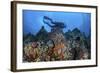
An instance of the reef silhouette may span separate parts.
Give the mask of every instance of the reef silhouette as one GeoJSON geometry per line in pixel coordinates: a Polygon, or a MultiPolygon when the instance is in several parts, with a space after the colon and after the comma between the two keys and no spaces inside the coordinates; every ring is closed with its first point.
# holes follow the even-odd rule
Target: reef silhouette
{"type": "Polygon", "coordinates": [[[44,24],[48,25],[51,28],[51,32],[47,32],[44,27],[45,26],[42,26],[39,32],[35,35],[31,34],[31,33],[26,35],[25,37],[24,35],[23,43],[24,41],[23,46],[23,62],[35,62],[48,61],[52,61],[69,60],[74,60],[89,59],[91,58],[90,53],[91,55],[90,49],[91,51],[90,47],[91,45],[90,34],[87,38],[78,28],[76,28],[71,31],[70,29],[69,31],[64,33],[63,30],[63,28],[66,28],[65,24],[62,22],[53,21],[53,19],[48,17],[49,16],[44,16],[43,19],[44,24]]]}

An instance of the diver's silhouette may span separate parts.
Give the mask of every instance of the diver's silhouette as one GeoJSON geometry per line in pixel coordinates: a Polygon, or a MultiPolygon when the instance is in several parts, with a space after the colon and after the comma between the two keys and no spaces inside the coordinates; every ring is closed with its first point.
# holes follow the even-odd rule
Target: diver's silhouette
{"type": "Polygon", "coordinates": [[[66,27],[63,22],[56,22],[55,20],[55,22],[50,18],[46,16],[44,16],[43,21],[46,25],[47,24],[52,28],[65,28],[66,27]]]}

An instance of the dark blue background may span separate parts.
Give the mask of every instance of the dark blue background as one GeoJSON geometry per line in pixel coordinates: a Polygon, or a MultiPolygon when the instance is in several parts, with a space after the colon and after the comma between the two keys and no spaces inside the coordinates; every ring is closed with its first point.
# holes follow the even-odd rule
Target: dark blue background
{"type": "Polygon", "coordinates": [[[47,25],[43,23],[43,16],[48,16],[48,17],[53,19],[55,21],[64,22],[64,23],[67,27],[62,30],[65,32],[69,30],[74,30],[72,29],[77,28],[82,32],[84,32],[87,37],[90,33],[91,31],[91,14],[89,13],[75,12],[56,12],[46,11],[42,11],[28,10],[23,10],[23,31],[24,35],[30,33],[34,34],[35,35],[41,28],[41,26],[44,26],[47,31],[50,32],[51,28],[47,25]]]}

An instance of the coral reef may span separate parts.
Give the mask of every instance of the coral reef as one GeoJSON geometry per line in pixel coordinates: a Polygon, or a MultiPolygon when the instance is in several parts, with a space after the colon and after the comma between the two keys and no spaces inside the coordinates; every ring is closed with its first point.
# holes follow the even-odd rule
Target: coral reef
{"type": "Polygon", "coordinates": [[[46,16],[44,16],[44,20],[43,18],[44,23],[51,27],[51,32],[47,32],[43,26],[41,28],[39,32],[35,35],[31,34],[26,34],[28,35],[24,36],[23,41],[23,62],[35,62],[48,61],[52,61],[69,60],[74,60],[89,59],[91,58],[90,55],[91,54],[90,49],[91,51],[90,46],[91,46],[90,41],[91,43],[90,39],[90,35],[89,37],[87,37],[77,28],[76,28],[71,31],[70,29],[69,31],[64,33],[63,31],[63,27],[64,29],[65,27],[64,23],[60,22],[55,22],[51,19],[46,16]]]}

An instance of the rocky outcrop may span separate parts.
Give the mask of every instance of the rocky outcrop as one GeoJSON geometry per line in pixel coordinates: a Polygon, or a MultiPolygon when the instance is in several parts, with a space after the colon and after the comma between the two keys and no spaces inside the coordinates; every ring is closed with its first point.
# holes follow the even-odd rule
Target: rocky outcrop
{"type": "Polygon", "coordinates": [[[44,27],[43,25],[40,30],[36,35],[28,34],[24,37],[24,44],[23,49],[24,47],[23,54],[23,61],[26,62],[34,62],[47,61],[51,61],[68,60],[73,60],[90,59],[91,57],[91,46],[90,48],[91,44],[91,40],[90,40],[91,38],[89,34],[89,37],[87,37],[77,28],[76,28],[71,31],[70,29],[69,31],[64,33],[63,31],[63,27],[64,29],[65,27],[64,23],[60,22],[54,22],[51,18],[45,17],[43,18],[47,20],[44,20],[44,24],[45,23],[49,26],[51,27],[51,32],[47,32],[44,27]]]}

